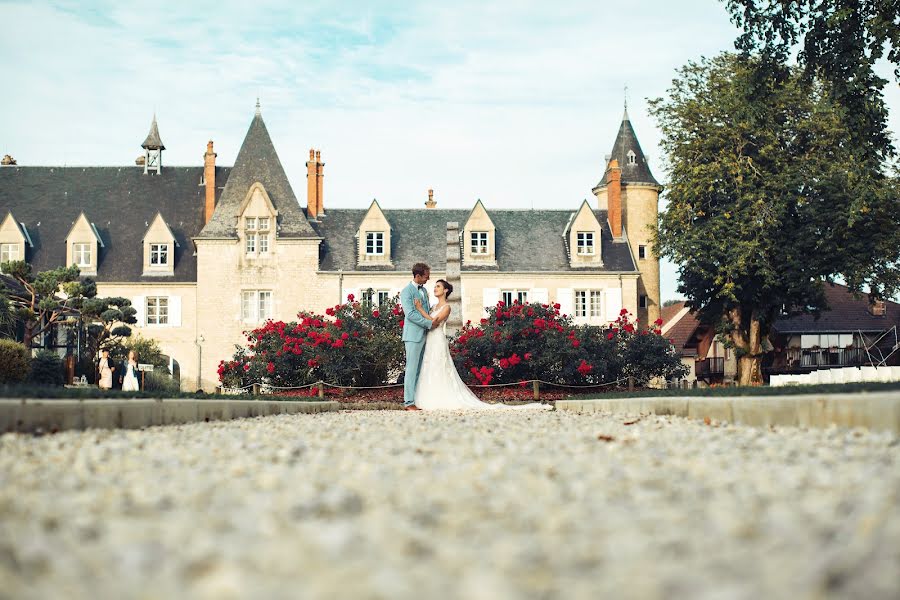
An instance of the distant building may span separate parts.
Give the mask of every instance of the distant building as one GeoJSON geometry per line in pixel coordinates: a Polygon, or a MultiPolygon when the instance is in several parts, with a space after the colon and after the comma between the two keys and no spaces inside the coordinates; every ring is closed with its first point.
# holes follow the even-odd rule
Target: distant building
{"type": "Polygon", "coordinates": [[[593,190],[599,206],[556,198],[547,204],[560,208],[533,210],[495,210],[478,200],[470,210],[441,209],[431,192],[422,209],[389,210],[374,200],[360,209],[328,209],[324,200],[324,164],[320,152],[311,150],[307,167],[307,200],[302,206],[287,178],[258,107],[232,168],[217,165],[213,142],[208,142],[201,167],[164,166],[163,145],[155,117],[134,167],[34,167],[10,165],[0,168],[0,260],[27,259],[37,271],[74,263],[97,281],[99,295],[129,297],[137,310],[137,334],[153,338],[180,367],[182,389],[213,389],[217,384],[216,366],[246,339],[243,333],[268,319],[291,320],[299,310],[321,311],[352,296],[376,303],[396,294],[411,279],[411,265],[422,260],[432,266],[432,282],[447,274],[447,223],[458,222],[462,321],[481,319],[485,306],[518,301],[556,302],[579,323],[606,324],[626,308],[646,324],[659,316],[659,262],[649,251],[661,187],[652,176],[626,112],[601,181],[593,190]]]}

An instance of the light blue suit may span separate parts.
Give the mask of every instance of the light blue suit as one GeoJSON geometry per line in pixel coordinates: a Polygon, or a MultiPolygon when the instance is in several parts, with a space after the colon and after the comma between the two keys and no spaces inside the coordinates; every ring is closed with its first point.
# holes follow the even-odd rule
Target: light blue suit
{"type": "Polygon", "coordinates": [[[414,282],[410,282],[401,292],[400,297],[402,307],[405,313],[402,340],[405,344],[406,354],[406,368],[404,382],[404,406],[412,406],[415,401],[415,394],[422,357],[424,352],[426,335],[432,326],[432,321],[422,316],[415,307],[414,300],[418,297],[422,302],[423,307],[426,312],[430,312],[429,294],[424,289],[420,291],[414,282]]]}

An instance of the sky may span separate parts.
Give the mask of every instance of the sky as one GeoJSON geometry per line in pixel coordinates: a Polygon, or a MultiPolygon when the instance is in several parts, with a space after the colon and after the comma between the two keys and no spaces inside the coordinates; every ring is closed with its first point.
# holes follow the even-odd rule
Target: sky
{"type": "MultiPolygon", "coordinates": [[[[629,115],[656,178],[666,183],[666,167],[655,122],[647,111],[647,100],[665,95],[680,65],[732,49],[737,32],[722,3],[714,0],[636,0],[614,3],[574,0],[556,3],[510,0],[438,2],[316,1],[192,2],[24,2],[0,0],[0,77],[5,89],[0,119],[0,154],[10,154],[22,165],[133,165],[155,112],[164,144],[163,165],[201,165],[207,140],[214,140],[218,164],[232,165],[259,100],[264,119],[298,199],[305,203],[305,165],[310,147],[320,149],[325,166],[324,201],[327,208],[365,208],[375,197],[385,209],[422,207],[431,187],[440,208],[470,208],[480,198],[487,208],[577,208],[601,178],[627,101],[629,115]]],[[[882,64],[892,132],[900,131],[900,91],[887,64],[882,64]]],[[[662,301],[678,297],[675,265],[662,261],[662,301]]]]}

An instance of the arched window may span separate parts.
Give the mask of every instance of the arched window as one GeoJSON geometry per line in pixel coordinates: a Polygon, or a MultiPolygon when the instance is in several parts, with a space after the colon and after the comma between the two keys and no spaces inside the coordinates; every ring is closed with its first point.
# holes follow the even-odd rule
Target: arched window
{"type": "Polygon", "coordinates": [[[633,165],[636,164],[636,154],[632,151],[630,150],[627,154],[627,161],[629,165],[633,165]]]}

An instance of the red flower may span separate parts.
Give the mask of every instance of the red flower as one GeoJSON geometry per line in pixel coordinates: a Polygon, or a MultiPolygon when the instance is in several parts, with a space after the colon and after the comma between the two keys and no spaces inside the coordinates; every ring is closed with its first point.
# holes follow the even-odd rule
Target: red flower
{"type": "Polygon", "coordinates": [[[399,322],[399,326],[402,328],[404,325],[405,322],[402,318],[399,322]]]}
{"type": "Polygon", "coordinates": [[[620,312],[620,316],[628,314],[628,312],[626,308],[622,308],[620,312]]]}
{"type": "Polygon", "coordinates": [[[372,312],[372,316],[375,318],[377,318],[380,316],[380,312],[377,310],[373,310],[372,312]]]}
{"type": "Polygon", "coordinates": [[[583,377],[592,370],[592,366],[586,362],[583,358],[577,370],[583,377]]]}
{"type": "Polygon", "coordinates": [[[553,307],[556,310],[560,310],[561,308],[561,304],[557,303],[555,303],[554,302],[553,307]]]}
{"type": "Polygon", "coordinates": [[[580,342],[577,339],[573,339],[572,342],[572,346],[576,348],[580,346],[580,342]]]}
{"type": "Polygon", "coordinates": [[[505,358],[501,358],[499,362],[499,365],[501,369],[505,369],[509,367],[510,365],[509,361],[505,358]]]}
{"type": "Polygon", "coordinates": [[[658,326],[659,326],[663,324],[663,320],[660,318],[659,318],[653,323],[658,326]]]}
{"type": "Polygon", "coordinates": [[[355,298],[356,297],[352,294],[348,294],[347,298],[348,302],[354,302],[355,298]]]}
{"type": "Polygon", "coordinates": [[[611,332],[607,334],[607,338],[608,340],[612,340],[614,338],[615,334],[612,332],[611,332]]]}
{"type": "Polygon", "coordinates": [[[311,367],[316,367],[318,363],[317,362],[315,359],[309,359],[307,362],[308,366],[311,367]]]}
{"type": "Polygon", "coordinates": [[[347,332],[343,332],[340,339],[345,340],[349,338],[349,334],[347,332]]]}
{"type": "Polygon", "coordinates": [[[335,313],[334,309],[329,307],[329,308],[326,309],[326,315],[331,316],[333,316],[335,313]]]}
{"type": "Polygon", "coordinates": [[[249,371],[250,367],[249,363],[246,363],[243,365],[244,371],[249,371]]]}
{"type": "Polygon", "coordinates": [[[342,327],[343,323],[341,319],[336,319],[334,323],[336,327],[340,329],[342,327]]]}
{"type": "Polygon", "coordinates": [[[339,339],[335,341],[334,341],[332,345],[333,348],[340,348],[344,347],[344,344],[343,339],[339,339]]]}
{"type": "Polygon", "coordinates": [[[274,373],[275,369],[275,366],[273,362],[268,362],[267,365],[267,372],[270,374],[274,373]]]}
{"type": "Polygon", "coordinates": [[[527,353],[524,355],[524,359],[526,360],[530,360],[532,358],[532,354],[531,353],[527,353]]]}

